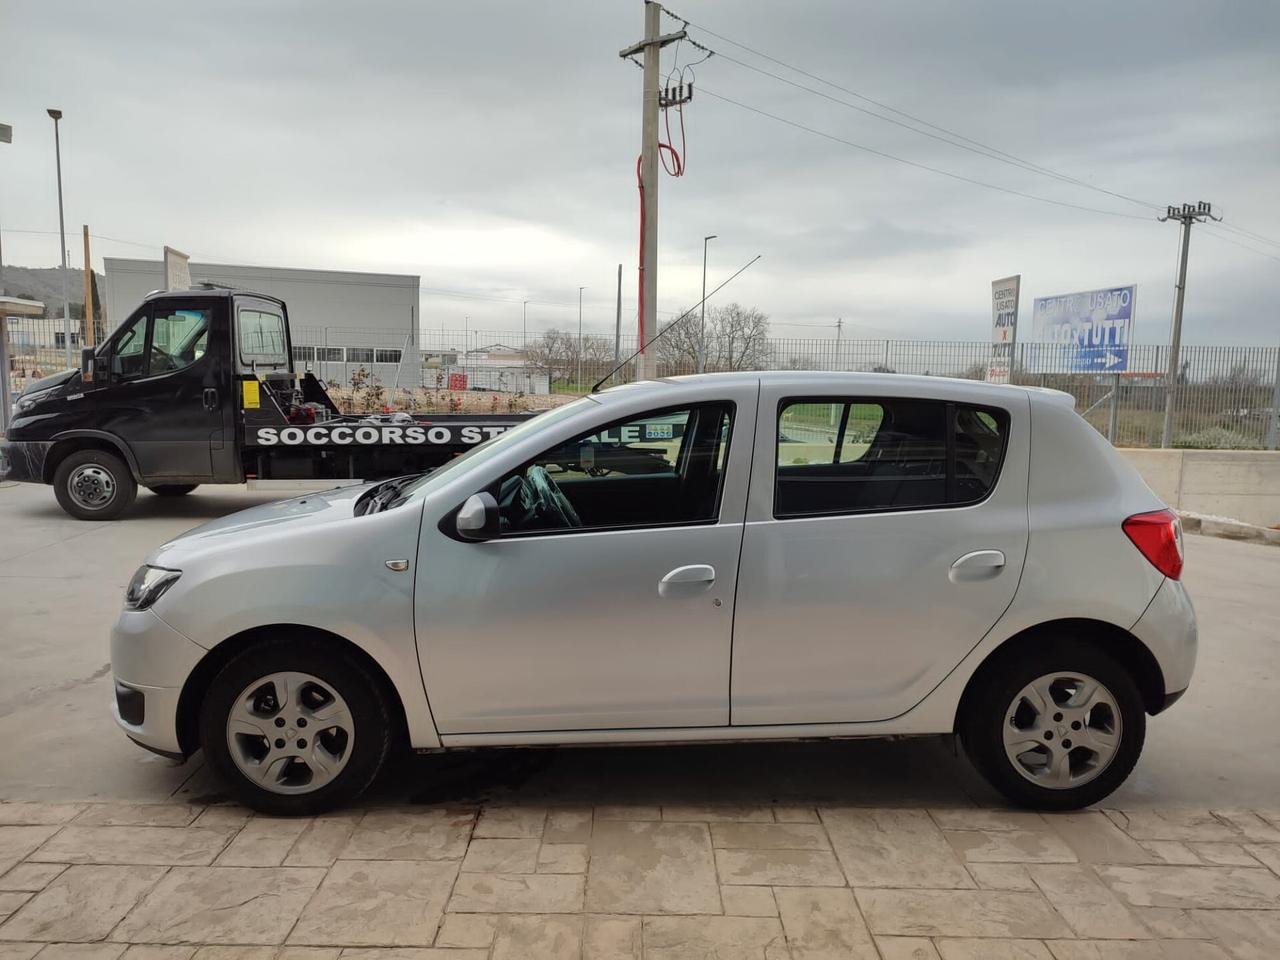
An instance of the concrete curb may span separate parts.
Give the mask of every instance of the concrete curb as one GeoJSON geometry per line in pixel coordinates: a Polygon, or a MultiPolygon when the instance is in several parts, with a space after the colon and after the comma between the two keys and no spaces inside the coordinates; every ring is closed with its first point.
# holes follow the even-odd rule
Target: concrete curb
{"type": "Polygon", "coordinates": [[[1179,511],[1184,532],[1235,540],[1256,542],[1280,547],[1280,529],[1265,527],[1233,520],[1210,518],[1179,511]]]}

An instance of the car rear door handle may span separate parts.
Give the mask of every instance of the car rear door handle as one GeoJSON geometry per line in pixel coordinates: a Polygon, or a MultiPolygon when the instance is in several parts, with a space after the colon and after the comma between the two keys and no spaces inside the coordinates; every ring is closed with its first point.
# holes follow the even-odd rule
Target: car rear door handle
{"type": "Polygon", "coordinates": [[[954,583],[979,581],[994,578],[1002,571],[1006,563],[1005,555],[999,550],[990,549],[970,552],[957,559],[951,566],[948,578],[954,583]]]}
{"type": "Polygon", "coordinates": [[[706,589],[714,583],[716,576],[714,568],[706,564],[692,564],[678,567],[672,570],[661,579],[658,585],[659,596],[688,596],[706,589]]]}

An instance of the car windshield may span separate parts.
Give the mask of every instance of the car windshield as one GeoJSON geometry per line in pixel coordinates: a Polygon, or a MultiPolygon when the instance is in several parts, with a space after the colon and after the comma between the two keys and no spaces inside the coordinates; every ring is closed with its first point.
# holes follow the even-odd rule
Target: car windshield
{"type": "Polygon", "coordinates": [[[402,503],[412,498],[425,496],[452,478],[457,468],[466,463],[477,467],[498,455],[509,445],[530,433],[572,416],[587,406],[597,403],[588,397],[582,397],[575,401],[542,413],[468,450],[437,468],[401,488],[395,499],[395,503],[402,503]]]}

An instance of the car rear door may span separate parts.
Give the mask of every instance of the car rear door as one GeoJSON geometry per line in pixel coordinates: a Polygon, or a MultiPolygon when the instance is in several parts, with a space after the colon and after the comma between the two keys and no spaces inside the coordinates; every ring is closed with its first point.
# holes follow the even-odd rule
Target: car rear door
{"type": "Polygon", "coordinates": [[[1028,532],[1026,496],[1030,415],[1027,394],[1010,388],[983,388],[957,394],[952,386],[885,377],[833,391],[812,380],[764,381],[757,416],[757,437],[735,615],[732,724],[838,723],[889,719],[916,705],[988,632],[1013,600],[1026,552],[1028,532]]]}

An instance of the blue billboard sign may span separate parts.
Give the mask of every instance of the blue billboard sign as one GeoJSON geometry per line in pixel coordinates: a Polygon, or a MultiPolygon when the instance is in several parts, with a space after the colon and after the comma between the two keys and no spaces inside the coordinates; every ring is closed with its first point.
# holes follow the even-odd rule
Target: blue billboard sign
{"type": "Polygon", "coordinates": [[[1129,347],[1136,310],[1136,284],[1034,299],[1032,320],[1034,340],[1044,344],[1054,344],[1054,348],[1036,351],[1038,372],[1119,373],[1128,371],[1129,347]]]}

